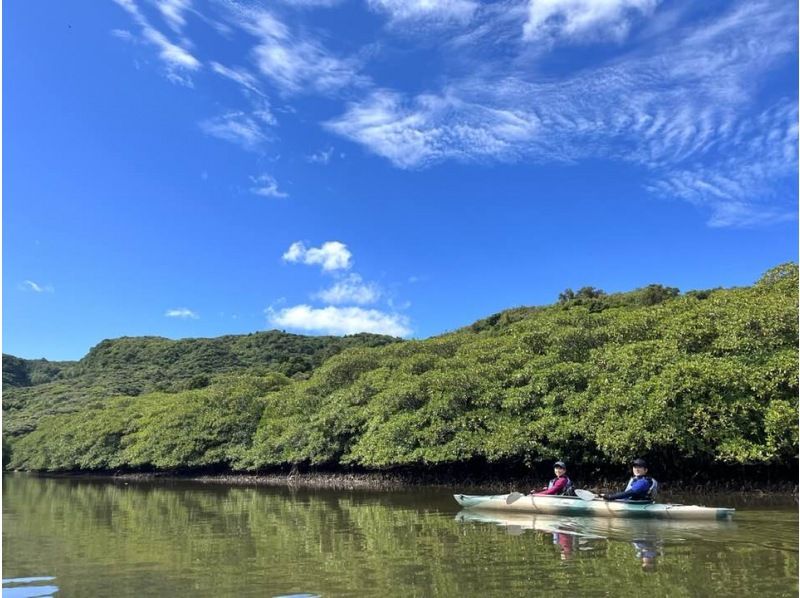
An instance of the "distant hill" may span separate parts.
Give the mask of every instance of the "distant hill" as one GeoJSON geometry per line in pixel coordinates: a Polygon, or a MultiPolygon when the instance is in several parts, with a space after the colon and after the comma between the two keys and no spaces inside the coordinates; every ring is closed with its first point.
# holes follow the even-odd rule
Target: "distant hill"
{"type": "Polygon", "coordinates": [[[5,391],[13,387],[24,387],[47,383],[59,379],[64,373],[69,371],[78,362],[70,361],[49,361],[45,359],[30,360],[16,357],[12,355],[2,354],[3,386],[5,391]]]}
{"type": "Polygon", "coordinates": [[[73,412],[85,403],[101,401],[114,396],[135,396],[153,391],[174,392],[207,386],[216,375],[237,371],[274,372],[290,377],[307,375],[327,359],[343,350],[353,347],[374,347],[396,342],[401,339],[382,335],[360,334],[341,337],[331,336],[302,336],[274,330],[241,335],[175,340],[158,337],[125,337],[103,341],[94,347],[79,361],[50,362],[44,359],[28,360],[4,354],[2,358],[3,372],[3,432],[14,436],[31,431],[41,417],[51,414],[73,412]]]}

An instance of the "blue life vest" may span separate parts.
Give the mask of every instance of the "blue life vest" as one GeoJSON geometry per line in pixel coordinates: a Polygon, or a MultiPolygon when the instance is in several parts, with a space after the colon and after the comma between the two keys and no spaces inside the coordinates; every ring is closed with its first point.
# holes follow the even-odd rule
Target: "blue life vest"
{"type": "Polygon", "coordinates": [[[654,500],[657,493],[658,484],[656,480],[648,476],[635,476],[631,477],[625,489],[626,492],[630,490],[636,480],[646,479],[649,483],[649,488],[643,496],[637,496],[632,498],[635,500],[654,500]]]}

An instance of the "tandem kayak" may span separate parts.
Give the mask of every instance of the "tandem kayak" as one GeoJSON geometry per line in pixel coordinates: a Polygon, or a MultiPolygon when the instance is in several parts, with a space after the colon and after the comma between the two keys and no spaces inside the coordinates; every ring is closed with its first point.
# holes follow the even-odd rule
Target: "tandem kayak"
{"type": "Polygon", "coordinates": [[[627,518],[642,518],[684,520],[731,520],[736,509],[728,508],[718,508],[690,505],[653,503],[648,501],[605,501],[601,499],[588,500],[567,496],[526,496],[509,502],[509,495],[471,495],[457,494],[453,497],[463,508],[473,508],[481,510],[536,513],[558,515],[627,518]]]}

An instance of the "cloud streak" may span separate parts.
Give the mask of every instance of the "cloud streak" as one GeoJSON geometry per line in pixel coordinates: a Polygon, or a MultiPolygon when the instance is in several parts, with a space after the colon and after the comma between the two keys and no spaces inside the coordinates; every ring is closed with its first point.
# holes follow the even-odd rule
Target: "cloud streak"
{"type": "Polygon", "coordinates": [[[220,139],[239,145],[245,149],[252,150],[270,139],[264,128],[275,123],[270,113],[249,114],[238,110],[205,120],[200,123],[201,129],[207,134],[220,139]]]}
{"type": "Polygon", "coordinates": [[[191,0],[158,0],[156,5],[163,17],[171,28],[178,33],[182,30],[186,23],[184,13],[191,7],[191,0]]]}
{"type": "Polygon", "coordinates": [[[552,41],[560,39],[583,43],[600,39],[610,39],[618,42],[626,37],[633,21],[638,16],[652,14],[659,0],[528,0],[528,18],[523,27],[523,38],[528,41],[552,41]]]}
{"type": "MultiPolygon", "coordinates": [[[[140,27],[142,39],[158,49],[159,57],[167,68],[167,77],[174,82],[191,85],[191,80],[186,73],[196,71],[202,66],[199,60],[192,55],[187,49],[172,42],[162,33],[151,24],[141,11],[134,0],[113,0],[131,16],[136,24],[140,27]]],[[[180,16],[179,6],[180,2],[167,2],[158,3],[159,9],[165,10],[175,18],[180,16]]]]}
{"type": "Polygon", "coordinates": [[[260,72],[265,76],[284,94],[296,94],[312,92],[320,94],[332,94],[348,87],[368,84],[368,79],[359,73],[360,66],[359,61],[353,58],[341,58],[335,55],[317,40],[294,31],[273,13],[266,10],[239,7],[234,13],[238,26],[259,40],[252,53],[260,72]]]}
{"type": "Polygon", "coordinates": [[[182,319],[199,319],[199,315],[193,311],[185,307],[181,308],[170,309],[165,312],[165,317],[175,318],[182,319]]]}
{"type": "Polygon", "coordinates": [[[433,27],[438,27],[456,24],[463,25],[471,21],[479,6],[478,2],[471,0],[368,0],[369,7],[376,12],[388,15],[392,24],[397,25],[412,25],[416,27],[427,25],[433,27]]]}
{"type": "Polygon", "coordinates": [[[768,176],[790,177],[797,164],[795,100],[780,100],[760,116],[751,113],[758,83],[774,64],[795,52],[791,7],[780,10],[768,3],[743,3],[715,21],[684,30],[666,32],[645,51],[637,51],[604,66],[534,83],[513,68],[492,76],[484,74],[454,80],[440,92],[412,96],[388,89],[373,89],[366,98],[350,103],[344,114],[325,123],[329,130],[360,144],[401,168],[424,168],[446,161],[511,161],[576,163],[584,159],[610,159],[632,164],[650,171],[655,182],[647,189],[712,207],[712,224],[719,226],[752,223],[758,218],[744,215],[746,202],[754,212],[764,203],[768,176]],[[702,180],[706,185],[686,182],[690,179],[702,180]]]}
{"type": "Polygon", "coordinates": [[[20,286],[21,290],[37,293],[54,293],[54,288],[50,285],[41,285],[33,281],[29,280],[25,280],[20,286]]]}

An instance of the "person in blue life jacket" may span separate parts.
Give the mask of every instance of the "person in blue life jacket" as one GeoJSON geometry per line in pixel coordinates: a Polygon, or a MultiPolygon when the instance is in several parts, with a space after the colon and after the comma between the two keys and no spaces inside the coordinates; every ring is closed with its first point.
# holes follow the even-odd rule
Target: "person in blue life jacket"
{"type": "Polygon", "coordinates": [[[654,500],[657,490],[657,482],[651,477],[647,475],[648,470],[646,460],[637,457],[632,463],[633,478],[631,477],[624,491],[612,494],[603,494],[599,495],[606,501],[623,500],[654,500]]]}

